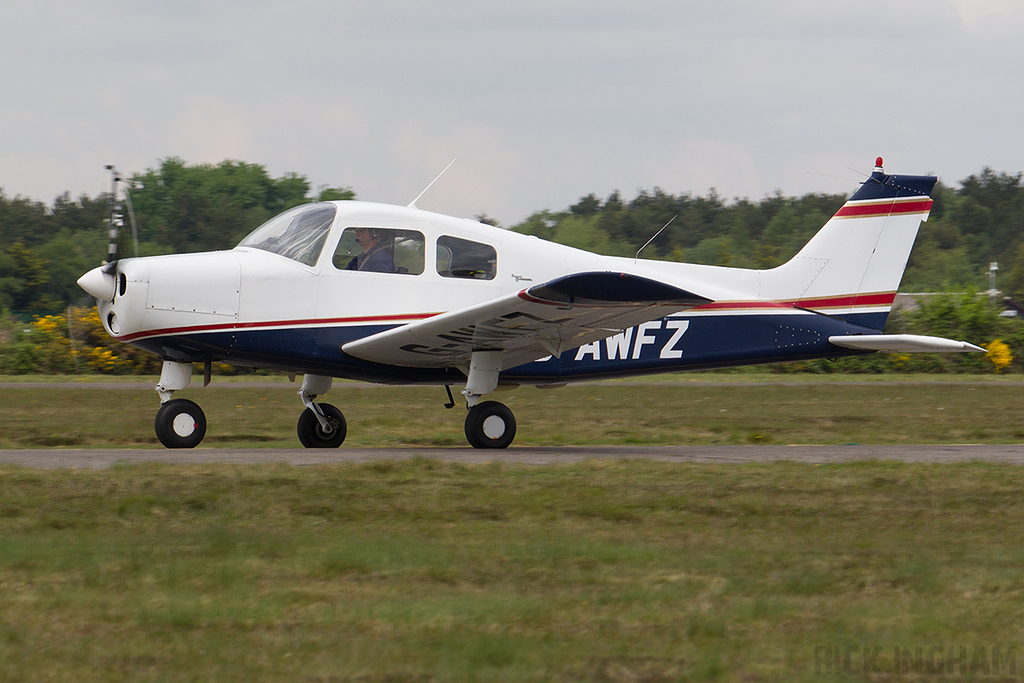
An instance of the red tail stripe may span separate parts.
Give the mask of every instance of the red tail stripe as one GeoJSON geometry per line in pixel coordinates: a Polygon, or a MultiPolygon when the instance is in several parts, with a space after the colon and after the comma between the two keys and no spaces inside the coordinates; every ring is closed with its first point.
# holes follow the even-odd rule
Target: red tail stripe
{"type": "Polygon", "coordinates": [[[858,217],[891,215],[896,214],[923,213],[929,211],[934,202],[929,198],[903,202],[892,202],[861,204],[846,203],[835,215],[837,217],[858,217]]]}

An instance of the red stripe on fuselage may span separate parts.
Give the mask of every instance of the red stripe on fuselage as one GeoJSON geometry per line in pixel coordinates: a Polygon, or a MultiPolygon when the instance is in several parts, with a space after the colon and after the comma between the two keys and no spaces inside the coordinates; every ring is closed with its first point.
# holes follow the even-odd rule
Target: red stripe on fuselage
{"type": "Polygon", "coordinates": [[[829,297],[810,299],[802,299],[792,302],[797,306],[810,309],[853,306],[875,306],[892,305],[895,297],[895,292],[889,293],[875,293],[837,297],[829,297]]]}
{"type": "Polygon", "coordinates": [[[800,308],[809,309],[876,306],[891,306],[895,297],[895,292],[887,293],[870,293],[864,294],[813,298],[783,301],[729,301],[715,302],[689,309],[695,312],[718,310],[787,309],[800,308]]]}
{"type": "MultiPolygon", "coordinates": [[[[293,320],[211,324],[163,328],[138,332],[116,337],[119,341],[126,342],[149,337],[182,334],[254,329],[276,327],[295,327],[321,325],[365,324],[395,322],[409,322],[431,318],[441,313],[426,313],[321,319],[299,319],[293,320]]],[[[689,309],[695,312],[732,310],[737,311],[757,309],[782,309],[791,310],[795,308],[811,309],[892,305],[896,292],[890,292],[785,301],[730,301],[714,302],[689,309]]],[[[524,290],[519,294],[524,300],[553,305],[558,303],[540,300],[530,296],[524,290]]]]}
{"type": "Polygon", "coordinates": [[[722,301],[702,305],[689,309],[694,312],[716,310],[768,309],[772,308],[785,309],[789,309],[793,308],[793,303],[766,301],[722,301]]]}
{"type": "Polygon", "coordinates": [[[117,337],[118,341],[127,342],[146,337],[199,332],[210,332],[275,327],[291,327],[315,325],[327,325],[361,323],[409,322],[433,317],[440,313],[427,313],[425,314],[405,314],[385,316],[352,317],[342,318],[318,319],[306,319],[241,323],[225,323],[166,328],[142,331],[117,337]]]}

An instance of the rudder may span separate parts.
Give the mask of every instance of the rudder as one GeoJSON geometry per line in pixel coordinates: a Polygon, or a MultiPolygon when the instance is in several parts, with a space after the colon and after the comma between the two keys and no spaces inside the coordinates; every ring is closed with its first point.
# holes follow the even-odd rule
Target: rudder
{"type": "Polygon", "coordinates": [[[931,193],[938,178],[931,176],[885,175],[880,156],[872,174],[813,238],[788,262],[763,274],[762,297],[782,301],[880,330],[884,327],[922,220],[926,220],[932,204],[931,193]]]}

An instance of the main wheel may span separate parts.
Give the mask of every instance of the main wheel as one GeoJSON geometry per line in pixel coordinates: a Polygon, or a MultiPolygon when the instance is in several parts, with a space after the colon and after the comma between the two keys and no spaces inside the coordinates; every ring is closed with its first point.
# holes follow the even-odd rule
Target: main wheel
{"type": "Polygon", "coordinates": [[[159,440],[166,448],[194,448],[201,442],[205,435],[206,427],[206,418],[201,408],[192,401],[184,399],[173,399],[162,404],[156,415],[154,423],[154,429],[159,440]]]}
{"type": "Polygon", "coordinates": [[[298,437],[303,446],[307,448],[338,448],[343,442],[347,433],[347,427],[345,419],[341,411],[333,405],[322,403],[317,404],[322,411],[329,427],[324,429],[314,412],[307,407],[299,417],[297,428],[298,437]]]}
{"type": "Polygon", "coordinates": [[[465,426],[465,431],[467,439],[474,448],[505,448],[509,446],[515,437],[516,429],[516,423],[513,413],[508,407],[501,403],[493,401],[487,401],[472,407],[466,417],[465,426]]]}

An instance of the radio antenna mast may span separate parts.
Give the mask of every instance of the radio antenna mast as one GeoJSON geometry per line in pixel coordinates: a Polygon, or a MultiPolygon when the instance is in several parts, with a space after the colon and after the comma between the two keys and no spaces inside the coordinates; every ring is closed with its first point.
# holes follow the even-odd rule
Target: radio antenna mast
{"type": "Polygon", "coordinates": [[[637,251],[635,258],[635,263],[639,258],[640,252],[662,233],[678,216],[678,214],[676,214],[653,236],[637,251]]]}
{"type": "Polygon", "coordinates": [[[426,187],[414,200],[407,205],[408,208],[417,208],[416,203],[430,188],[455,162],[457,158],[451,161],[426,187]]]}

